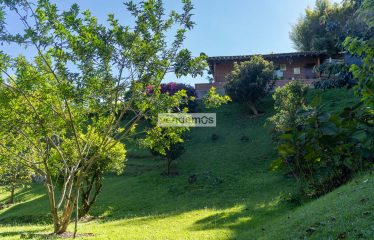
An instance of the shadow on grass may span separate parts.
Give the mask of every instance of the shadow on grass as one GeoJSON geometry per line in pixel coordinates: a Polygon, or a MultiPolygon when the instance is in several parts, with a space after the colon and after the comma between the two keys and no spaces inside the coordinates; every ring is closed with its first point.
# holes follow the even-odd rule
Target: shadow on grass
{"type": "Polygon", "coordinates": [[[235,239],[246,239],[248,231],[256,232],[252,237],[258,236],[258,232],[266,231],[266,225],[272,217],[273,219],[286,213],[290,211],[294,207],[289,204],[285,202],[280,201],[278,199],[275,201],[271,201],[267,203],[254,204],[245,204],[241,206],[235,211],[228,211],[224,210],[220,213],[210,215],[195,222],[193,226],[189,229],[193,231],[199,231],[219,229],[228,229],[233,233],[232,237],[235,239]]]}
{"type": "Polygon", "coordinates": [[[0,238],[5,237],[23,236],[27,236],[31,235],[40,231],[41,230],[29,230],[27,231],[14,231],[4,232],[0,232],[0,238]]]}
{"type": "Polygon", "coordinates": [[[23,189],[17,192],[14,198],[19,201],[9,207],[0,211],[0,221],[1,225],[29,224],[43,224],[52,222],[49,216],[49,209],[48,200],[46,194],[43,194],[43,186],[37,185],[33,188],[23,189]],[[27,196],[31,198],[31,200],[27,200],[27,196]]]}
{"type": "MultiPolygon", "coordinates": [[[[271,137],[263,127],[266,117],[248,120],[245,113],[235,110],[229,105],[216,115],[220,119],[216,129],[203,129],[193,130],[191,141],[186,144],[186,153],[173,164],[179,169],[180,175],[175,177],[168,177],[159,175],[166,169],[164,163],[151,157],[147,159],[142,157],[143,153],[137,155],[129,160],[124,175],[118,176],[105,176],[103,191],[99,196],[90,214],[99,218],[99,222],[122,220],[135,225],[146,225],[154,221],[165,219],[198,210],[210,209],[215,213],[209,216],[205,214],[188,223],[186,229],[192,231],[226,228],[231,230],[234,236],[241,236],[243,229],[254,228],[261,232],[262,223],[284,211],[290,211],[289,207],[282,204],[270,204],[283,192],[292,189],[288,180],[283,177],[268,170],[271,162],[275,157],[271,137]],[[220,136],[218,140],[213,142],[209,137],[214,133],[220,136]],[[197,180],[189,184],[190,175],[197,175],[197,180]],[[245,135],[251,140],[244,143],[240,140],[245,135]]],[[[0,213],[0,221],[11,223],[27,223],[50,222],[47,196],[43,196],[17,205],[0,213]]],[[[124,222],[120,221],[118,228],[124,222]]]]}

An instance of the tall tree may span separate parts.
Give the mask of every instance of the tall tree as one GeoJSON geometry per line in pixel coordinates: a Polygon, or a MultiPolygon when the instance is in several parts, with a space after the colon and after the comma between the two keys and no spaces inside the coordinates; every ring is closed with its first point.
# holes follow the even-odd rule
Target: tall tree
{"type": "MultiPolygon", "coordinates": [[[[68,11],[60,11],[56,5],[47,0],[40,0],[35,5],[26,0],[0,0],[0,38],[3,43],[18,44],[31,50],[27,52],[34,58],[13,57],[1,52],[0,57],[1,82],[0,89],[0,125],[0,131],[9,139],[16,139],[20,146],[27,146],[35,157],[22,159],[22,164],[32,169],[37,173],[45,177],[55,235],[65,232],[72,217],[73,210],[78,207],[79,195],[85,180],[95,173],[94,168],[101,165],[108,155],[114,155],[120,161],[115,164],[123,166],[125,155],[124,146],[121,142],[136,131],[136,124],[140,119],[148,117],[165,104],[159,97],[159,91],[151,95],[146,93],[148,85],[157,90],[166,73],[173,72],[178,76],[190,74],[194,76],[201,74],[206,66],[205,56],[193,58],[188,50],[181,48],[186,32],[195,26],[191,19],[193,7],[189,0],[183,0],[183,8],[180,13],[173,11],[166,15],[162,0],[147,0],[136,4],[130,1],[124,5],[134,19],[134,25],[126,26],[112,14],[108,15],[107,25],[100,24],[90,11],[81,11],[76,3],[68,11]],[[6,11],[13,11],[19,18],[20,23],[24,28],[24,32],[14,34],[6,27],[6,11]],[[174,32],[175,38],[171,41],[165,38],[174,32]]],[[[11,151],[4,143],[1,148],[11,151]]],[[[166,108],[175,108],[169,104],[166,108]]]]}
{"type": "Polygon", "coordinates": [[[17,188],[21,188],[27,185],[31,184],[32,171],[23,165],[20,160],[26,157],[32,157],[27,150],[23,149],[19,146],[14,144],[15,141],[10,142],[0,137],[0,145],[7,144],[6,149],[11,149],[11,151],[5,150],[5,148],[0,147],[0,185],[4,187],[10,193],[8,203],[12,204],[15,203],[15,192],[17,188]]]}
{"type": "Polygon", "coordinates": [[[290,33],[290,38],[293,43],[295,48],[300,51],[325,51],[329,53],[336,53],[340,52],[344,49],[343,42],[347,36],[354,36],[362,38],[366,38],[373,34],[373,31],[369,31],[366,26],[360,18],[358,18],[356,13],[362,4],[362,0],[345,0],[340,3],[332,3],[328,0],[316,0],[314,9],[308,8],[305,11],[305,15],[303,15],[293,27],[290,33]]]}
{"type": "MultiPolygon", "coordinates": [[[[374,46],[374,34],[367,39],[361,39],[357,37],[347,37],[344,43],[349,52],[353,55],[359,56],[361,59],[361,65],[351,65],[350,70],[353,74],[354,78],[358,80],[358,83],[356,87],[356,93],[360,96],[362,101],[371,117],[370,121],[372,125],[374,113],[374,46]]],[[[364,22],[369,30],[374,31],[374,2],[369,0],[364,0],[364,1],[361,7],[357,12],[358,17],[364,22]]]]}

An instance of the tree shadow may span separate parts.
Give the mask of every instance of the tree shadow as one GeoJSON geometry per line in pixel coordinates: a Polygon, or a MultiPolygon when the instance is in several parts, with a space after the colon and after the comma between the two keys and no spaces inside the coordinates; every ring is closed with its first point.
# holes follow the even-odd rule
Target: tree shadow
{"type": "Polygon", "coordinates": [[[26,231],[14,231],[4,232],[0,232],[0,238],[5,237],[3,238],[7,237],[11,237],[23,235],[21,236],[27,236],[38,232],[41,230],[28,230],[26,231]]]}
{"type": "Polygon", "coordinates": [[[277,198],[266,203],[262,202],[258,204],[254,204],[248,203],[241,206],[235,211],[229,211],[224,210],[220,213],[214,214],[196,221],[190,230],[195,231],[199,231],[219,229],[229,229],[232,234],[232,239],[247,239],[250,232],[253,232],[253,238],[260,233],[266,231],[268,227],[269,219],[284,215],[286,213],[291,211],[295,206],[283,201],[278,196],[277,198]]]}
{"type": "MultiPolygon", "coordinates": [[[[214,213],[209,216],[205,215],[186,227],[191,231],[199,231],[224,228],[230,230],[234,236],[243,236],[244,229],[255,228],[257,232],[262,230],[262,225],[269,219],[291,210],[289,206],[279,202],[280,192],[287,192],[293,188],[291,181],[280,174],[275,174],[269,170],[270,164],[275,157],[272,143],[270,137],[262,127],[266,117],[248,122],[243,112],[230,110],[229,107],[216,114],[220,120],[216,129],[202,129],[192,134],[192,140],[187,143],[185,154],[179,159],[175,163],[179,170],[180,175],[173,178],[159,175],[166,169],[163,162],[152,157],[146,158],[144,153],[138,153],[128,160],[124,175],[119,176],[109,175],[105,177],[103,190],[92,209],[90,214],[98,219],[98,223],[120,220],[131,221],[135,225],[146,225],[159,219],[164,219],[197,210],[214,209],[214,213]],[[212,142],[209,137],[216,132],[220,137],[218,141],[212,142]],[[188,178],[193,175],[198,176],[195,182],[189,183],[188,178]],[[249,142],[241,142],[242,135],[248,136],[249,142]]],[[[45,194],[30,201],[21,203],[5,211],[0,212],[0,223],[50,223],[48,199],[45,194]]],[[[124,224],[120,221],[118,225],[124,224]]]]}
{"type": "Polygon", "coordinates": [[[37,185],[36,184],[35,188],[22,189],[16,193],[15,198],[20,201],[0,211],[0,221],[3,226],[9,225],[20,224],[41,224],[50,223],[48,199],[45,193],[42,193],[43,186],[37,185]]]}

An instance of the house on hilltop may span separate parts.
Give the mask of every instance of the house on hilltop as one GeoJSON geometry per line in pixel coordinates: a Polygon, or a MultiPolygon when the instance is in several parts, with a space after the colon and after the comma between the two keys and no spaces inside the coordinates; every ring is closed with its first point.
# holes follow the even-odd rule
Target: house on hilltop
{"type": "MultiPolygon", "coordinates": [[[[313,71],[314,67],[319,65],[328,59],[335,58],[341,58],[341,56],[330,56],[323,52],[293,52],[291,53],[283,53],[262,55],[265,59],[274,63],[275,67],[275,75],[277,79],[276,84],[278,86],[282,86],[293,80],[300,80],[308,84],[312,84],[313,80],[319,78],[318,73],[313,71]]],[[[210,83],[205,83],[195,84],[195,87],[198,97],[204,96],[212,86],[216,88],[217,93],[224,94],[224,85],[226,81],[225,77],[233,70],[234,62],[240,63],[241,62],[250,60],[252,55],[241,55],[239,56],[224,56],[208,57],[207,61],[209,66],[210,71],[213,77],[213,81],[210,83]]]]}

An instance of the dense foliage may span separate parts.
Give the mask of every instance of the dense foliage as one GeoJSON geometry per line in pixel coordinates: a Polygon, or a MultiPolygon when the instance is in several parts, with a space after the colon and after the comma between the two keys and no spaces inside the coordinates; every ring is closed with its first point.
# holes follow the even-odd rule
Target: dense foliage
{"type": "Polygon", "coordinates": [[[305,100],[308,88],[308,86],[298,81],[292,81],[281,88],[278,86],[273,94],[274,104],[274,109],[276,113],[272,116],[269,120],[273,126],[276,135],[283,132],[288,130],[301,123],[303,119],[298,113],[298,111],[307,109],[305,100]]]}
{"type": "Polygon", "coordinates": [[[212,86],[208,93],[203,99],[204,106],[209,109],[210,108],[216,108],[223,104],[225,104],[231,101],[231,99],[230,97],[226,95],[222,96],[216,93],[214,86],[213,88],[212,86]]]}
{"type": "Polygon", "coordinates": [[[352,74],[349,70],[349,66],[345,64],[341,63],[324,63],[314,69],[320,74],[320,79],[316,81],[313,82],[313,86],[318,89],[343,88],[341,87],[352,87],[356,82],[353,78],[352,74]]]}
{"type": "MultiPolygon", "coordinates": [[[[356,173],[371,167],[374,163],[374,114],[373,107],[374,79],[373,75],[374,69],[374,42],[373,35],[366,34],[373,31],[374,23],[373,13],[374,5],[372,1],[366,0],[364,1],[344,1],[342,6],[336,5],[332,6],[326,1],[317,1],[316,11],[307,10],[307,17],[300,22],[293,31],[294,37],[300,36],[314,40],[307,46],[299,39],[293,39],[297,46],[306,50],[322,50],[337,51],[341,46],[342,40],[323,31],[329,31],[319,27],[315,29],[311,28],[309,32],[297,31],[304,27],[308,28],[313,26],[312,22],[324,20],[328,24],[341,11],[354,11],[349,15],[343,17],[356,16],[361,28],[357,28],[355,32],[342,32],[349,35],[344,42],[344,46],[353,55],[361,58],[361,65],[351,65],[348,74],[346,66],[335,64],[323,64],[319,70],[322,75],[322,79],[314,85],[318,88],[326,88],[346,86],[353,77],[359,82],[355,88],[356,94],[361,98],[361,102],[354,106],[347,106],[341,113],[329,114],[324,111],[322,103],[317,98],[307,107],[297,104],[290,103],[289,98],[294,98],[293,94],[289,92],[289,85],[274,94],[274,98],[284,104],[281,109],[276,101],[276,113],[271,119],[276,129],[281,133],[276,140],[278,145],[279,160],[274,163],[274,167],[287,166],[297,180],[304,186],[303,193],[309,196],[319,196],[348,181],[356,173]],[[288,113],[287,109],[291,109],[300,105],[293,118],[284,118],[284,112],[288,113]],[[279,128],[283,125],[290,126],[287,128],[279,128]],[[296,124],[294,118],[299,120],[296,124]],[[330,43],[336,43],[333,47],[330,43]]],[[[346,27],[341,22],[338,27],[346,27]]],[[[295,99],[303,99],[301,95],[295,99]]]]}
{"type": "Polygon", "coordinates": [[[362,4],[363,0],[345,0],[340,3],[332,3],[328,0],[316,0],[314,9],[309,8],[305,10],[305,15],[298,20],[290,33],[290,38],[294,44],[295,48],[300,51],[326,51],[329,53],[338,53],[344,50],[343,43],[347,36],[354,36],[360,38],[367,38],[373,35],[373,30],[367,29],[365,24],[361,19],[357,17],[357,11],[362,4]]]}
{"type": "MultiPolygon", "coordinates": [[[[197,107],[196,97],[197,97],[196,91],[195,88],[190,85],[182,83],[170,82],[168,83],[162,83],[160,86],[160,90],[161,94],[166,94],[173,95],[182,90],[185,90],[185,92],[188,98],[187,103],[182,103],[180,107],[182,108],[187,107],[189,112],[195,112],[197,107]]],[[[148,88],[148,93],[152,94],[154,92],[154,88],[153,90],[151,85],[148,88]]]]}
{"type": "Polygon", "coordinates": [[[228,74],[226,78],[228,83],[225,86],[225,90],[229,97],[230,96],[232,100],[241,103],[247,104],[253,113],[253,114],[257,115],[258,111],[256,107],[256,102],[267,94],[269,90],[271,90],[274,84],[273,77],[274,67],[272,62],[267,61],[261,56],[254,56],[248,61],[239,63],[234,63],[234,67],[231,73],[228,74]]]}
{"type": "Polygon", "coordinates": [[[0,38],[3,44],[11,44],[26,47],[31,57],[18,56],[14,57],[0,51],[0,68],[2,73],[0,80],[0,128],[1,148],[12,153],[20,163],[46,179],[46,186],[49,199],[55,234],[65,233],[74,212],[79,213],[79,196],[91,204],[95,197],[90,197],[91,186],[96,185],[99,192],[102,173],[106,171],[119,171],[123,170],[126,151],[122,141],[128,138],[137,131],[137,123],[140,119],[156,117],[158,112],[166,112],[171,109],[178,108],[181,101],[176,97],[185,97],[185,93],[172,96],[160,93],[160,84],[167,73],[174,72],[177,76],[202,74],[206,64],[203,55],[193,59],[189,50],[181,48],[186,32],[195,26],[191,19],[193,7],[190,1],[184,0],[181,12],[173,11],[169,14],[165,13],[162,1],[143,1],[137,4],[130,2],[124,4],[134,20],[131,26],[122,25],[120,20],[112,14],[108,15],[107,24],[102,24],[88,11],[81,11],[77,3],[65,11],[60,11],[56,5],[47,0],[43,0],[33,4],[26,0],[7,1],[0,0],[0,38]],[[17,33],[7,28],[6,20],[7,12],[12,12],[19,17],[20,24],[24,26],[24,31],[17,33]],[[146,94],[148,85],[157,89],[153,95],[146,94]],[[165,40],[171,33],[175,38],[165,40]],[[15,150],[9,146],[16,146],[15,150]]]}
{"type": "Polygon", "coordinates": [[[17,188],[21,188],[27,185],[31,184],[31,180],[32,171],[26,167],[18,161],[13,159],[17,157],[7,153],[0,153],[0,186],[2,186],[10,193],[8,203],[12,204],[15,203],[15,192],[17,188]]]}
{"type": "Polygon", "coordinates": [[[279,160],[274,163],[274,167],[286,166],[297,180],[303,186],[302,190],[305,195],[311,197],[319,196],[330,191],[351,179],[356,172],[366,169],[373,164],[373,147],[374,128],[366,123],[370,117],[358,108],[346,108],[341,114],[329,114],[322,110],[317,100],[308,110],[299,110],[298,117],[303,120],[291,128],[284,130],[277,140],[278,144],[278,148],[279,160]]]}
{"type": "MultiPolygon", "coordinates": [[[[352,65],[350,69],[354,77],[358,82],[356,89],[357,94],[360,96],[367,109],[369,113],[374,114],[374,60],[374,33],[367,39],[358,38],[353,36],[346,39],[344,43],[347,50],[353,55],[359,56],[362,60],[360,66],[352,65]]],[[[369,0],[365,0],[361,8],[358,12],[359,18],[366,23],[367,28],[374,32],[374,2],[369,0]]]]}

